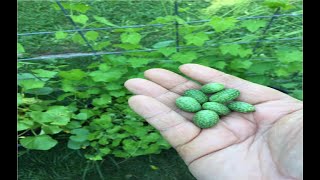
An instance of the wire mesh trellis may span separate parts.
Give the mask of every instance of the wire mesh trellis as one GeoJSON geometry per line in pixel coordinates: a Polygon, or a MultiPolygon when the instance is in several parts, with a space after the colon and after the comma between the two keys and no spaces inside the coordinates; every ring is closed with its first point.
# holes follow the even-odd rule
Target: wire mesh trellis
{"type": "MultiPolygon", "coordinates": [[[[79,28],[76,24],[68,14],[68,12],[64,8],[59,0],[54,0],[59,7],[65,16],[71,23],[74,29],[62,30],[62,32],[70,33],[75,32],[79,33],[79,34],[84,41],[86,45],[90,50],[91,52],[66,53],[60,54],[53,54],[27,58],[18,58],[18,61],[32,61],[37,60],[60,59],[67,59],[79,57],[89,57],[87,56],[98,57],[100,60],[102,55],[121,54],[137,52],[148,52],[157,51],[157,48],[149,48],[134,50],[112,51],[101,51],[97,52],[86,38],[83,32],[90,31],[106,31],[116,29],[138,28],[147,27],[152,27],[157,28],[164,27],[170,25],[174,25],[175,37],[175,45],[177,53],[181,49],[194,48],[198,48],[195,46],[180,46],[179,29],[180,24],[178,22],[174,22],[171,24],[145,24],[125,26],[110,27],[96,28],[79,28]]],[[[254,53],[262,42],[266,43],[270,42],[283,41],[287,41],[302,40],[298,37],[294,38],[282,38],[270,40],[264,40],[264,36],[272,25],[275,19],[279,17],[302,17],[302,14],[297,14],[293,13],[289,14],[280,14],[280,8],[277,8],[273,14],[273,15],[254,16],[237,18],[239,20],[270,18],[269,22],[261,34],[259,39],[256,41],[241,42],[237,42],[225,43],[228,44],[248,44],[255,43],[253,50],[254,53]]],[[[43,35],[47,35],[54,34],[58,31],[45,31],[41,32],[37,32],[19,33],[16,35],[20,37],[26,36],[43,35]]],[[[175,0],[173,10],[175,16],[179,16],[179,4],[175,0]]],[[[211,20],[196,20],[186,22],[186,24],[192,24],[209,22],[211,20]]],[[[222,44],[212,43],[204,47],[214,47],[222,44]]]]}

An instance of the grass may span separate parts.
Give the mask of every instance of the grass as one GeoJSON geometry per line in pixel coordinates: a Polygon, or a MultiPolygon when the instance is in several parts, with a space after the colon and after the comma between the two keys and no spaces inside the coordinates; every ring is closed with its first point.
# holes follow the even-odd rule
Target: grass
{"type": "Polygon", "coordinates": [[[59,180],[87,179],[94,180],[113,180],[132,179],[155,180],[153,179],[162,180],[193,180],[195,179],[190,173],[187,167],[178,155],[175,150],[171,149],[160,153],[162,154],[142,156],[128,159],[116,158],[112,156],[107,157],[102,161],[92,162],[85,160],[80,151],[71,150],[67,148],[65,144],[59,144],[58,146],[48,151],[29,151],[19,157],[18,168],[19,168],[18,175],[18,179],[23,180],[46,180],[50,179],[59,180]]]}

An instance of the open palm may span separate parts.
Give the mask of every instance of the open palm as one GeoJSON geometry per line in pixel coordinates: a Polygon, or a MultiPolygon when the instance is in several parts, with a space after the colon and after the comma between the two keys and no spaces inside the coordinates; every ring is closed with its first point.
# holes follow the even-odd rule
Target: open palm
{"type": "Polygon", "coordinates": [[[199,180],[220,180],[235,179],[240,180],[245,179],[251,180],[270,179],[274,180],[281,179],[302,179],[302,102],[273,89],[253,83],[244,80],[207,67],[195,64],[187,64],[180,67],[180,71],[194,80],[204,84],[211,82],[223,83],[228,88],[237,88],[241,94],[238,99],[255,105],[256,109],[255,113],[243,114],[234,112],[221,118],[220,122],[214,127],[207,129],[201,129],[195,126],[192,122],[193,113],[182,112],[175,105],[175,99],[182,95],[186,89],[199,89],[201,85],[172,72],[162,69],[151,69],[145,72],[145,76],[148,80],[136,78],[128,80],[124,85],[136,95],[130,98],[129,103],[130,107],[147,120],[153,126],[158,129],[161,133],[177,151],[188,166],[192,174],[199,180]]]}

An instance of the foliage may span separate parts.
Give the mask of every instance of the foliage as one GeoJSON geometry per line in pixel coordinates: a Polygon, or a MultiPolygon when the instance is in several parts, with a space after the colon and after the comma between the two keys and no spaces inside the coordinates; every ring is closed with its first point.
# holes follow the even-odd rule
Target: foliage
{"type": "MultiPolygon", "coordinates": [[[[144,70],[154,67],[165,68],[177,72],[179,65],[186,63],[196,63],[206,65],[251,81],[268,86],[285,89],[294,97],[302,99],[301,81],[302,71],[302,56],[301,41],[295,44],[276,41],[271,44],[263,44],[257,45],[262,32],[268,23],[268,19],[249,19],[239,20],[238,16],[232,15],[224,16],[218,14],[209,17],[209,22],[198,24],[188,24],[186,18],[169,15],[154,18],[149,24],[166,23],[163,31],[171,31],[172,26],[175,22],[179,22],[180,44],[189,48],[180,48],[178,52],[170,34],[157,38],[152,37],[152,32],[145,33],[143,28],[114,29],[109,31],[87,30],[84,35],[96,51],[142,50],[152,46],[154,51],[124,53],[120,55],[104,55],[95,59],[76,59],[80,61],[54,59],[43,62],[18,62],[19,89],[17,94],[19,143],[27,149],[46,150],[51,149],[60,141],[66,140],[69,149],[81,149],[86,153],[85,157],[91,160],[101,160],[108,154],[125,158],[142,155],[160,153],[162,149],[171,148],[168,144],[154,128],[149,125],[126,105],[130,93],[122,86],[128,78],[141,77],[144,70]]],[[[118,22],[114,22],[112,18],[93,14],[91,6],[84,3],[64,2],[63,6],[72,13],[71,18],[81,27],[113,27],[122,26],[118,22]]],[[[87,50],[83,38],[77,33],[69,33],[59,30],[52,36],[55,43],[78,45],[87,50]]],[[[254,4],[270,14],[277,7],[293,9],[292,5],[282,1],[278,4],[274,1],[268,0],[254,4]]],[[[264,36],[268,40],[276,39],[283,36],[300,35],[299,31],[282,31],[277,28],[272,28],[264,36]]],[[[18,42],[18,54],[28,54],[28,42],[18,42]]],[[[54,3],[51,8],[60,10],[54,3]]],[[[278,19],[279,23],[291,21],[278,19]]],[[[293,28],[290,24],[282,28],[293,28]]],[[[190,12],[184,8],[183,13],[190,12]]]]}

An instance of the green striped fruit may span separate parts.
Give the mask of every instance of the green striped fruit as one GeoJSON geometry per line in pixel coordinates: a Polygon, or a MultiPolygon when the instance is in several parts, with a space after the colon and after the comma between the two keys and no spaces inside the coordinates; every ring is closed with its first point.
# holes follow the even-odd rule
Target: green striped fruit
{"type": "Polygon", "coordinates": [[[199,127],[202,128],[209,128],[217,124],[219,120],[219,116],[216,112],[209,110],[201,110],[194,115],[193,120],[194,124],[199,127]]]}
{"type": "Polygon", "coordinates": [[[215,102],[207,102],[202,105],[203,109],[210,110],[214,111],[215,112],[219,115],[227,115],[231,112],[229,108],[226,106],[222,104],[215,102]]]}
{"type": "Polygon", "coordinates": [[[255,107],[252,105],[248,103],[239,101],[235,101],[233,102],[232,102],[227,105],[229,108],[230,109],[237,112],[246,113],[253,112],[255,111],[255,107]]]}
{"type": "Polygon", "coordinates": [[[218,83],[209,83],[201,87],[201,91],[207,94],[214,93],[222,90],[226,87],[222,84],[218,83]]]}
{"type": "Polygon", "coordinates": [[[202,104],[208,101],[208,99],[207,95],[205,95],[202,91],[194,89],[189,89],[191,90],[186,90],[183,95],[184,96],[191,97],[195,99],[201,104],[202,104]]]}
{"type": "Polygon", "coordinates": [[[196,112],[200,110],[201,110],[201,106],[199,102],[195,99],[190,97],[186,97],[182,96],[183,97],[180,97],[176,99],[176,103],[177,107],[184,111],[189,112],[196,112]]]}
{"type": "Polygon", "coordinates": [[[213,102],[224,103],[226,103],[235,99],[240,96],[240,91],[236,89],[226,89],[221,91],[220,91],[216,93],[211,96],[210,96],[209,100],[213,102]]]}

